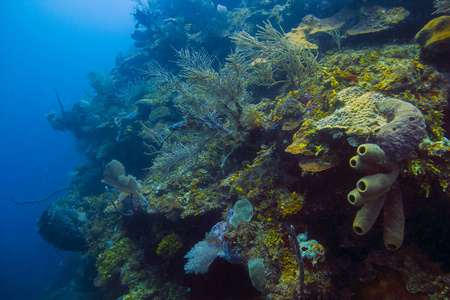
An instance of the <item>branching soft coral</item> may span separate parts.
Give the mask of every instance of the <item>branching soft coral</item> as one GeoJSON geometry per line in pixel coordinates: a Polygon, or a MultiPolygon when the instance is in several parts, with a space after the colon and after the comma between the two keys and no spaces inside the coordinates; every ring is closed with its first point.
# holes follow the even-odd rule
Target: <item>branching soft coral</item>
{"type": "Polygon", "coordinates": [[[450,1],[446,0],[436,0],[434,1],[434,5],[435,11],[434,10],[433,14],[446,14],[446,15],[450,14],[450,1]]]}

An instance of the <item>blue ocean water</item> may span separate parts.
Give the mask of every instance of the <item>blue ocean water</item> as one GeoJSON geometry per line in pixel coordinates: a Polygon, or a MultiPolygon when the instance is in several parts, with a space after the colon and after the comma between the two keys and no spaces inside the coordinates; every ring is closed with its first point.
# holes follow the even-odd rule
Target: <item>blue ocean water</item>
{"type": "Polygon", "coordinates": [[[52,110],[60,111],[55,95],[55,87],[67,109],[84,96],[83,90],[90,91],[89,83],[85,76],[89,71],[106,72],[114,65],[114,60],[118,51],[126,51],[131,43],[129,35],[134,27],[130,16],[132,1],[79,1],[75,0],[61,1],[52,0],[40,1],[19,0],[15,1],[7,0],[0,3],[0,34],[2,41],[0,45],[0,126],[2,133],[0,152],[0,299],[38,299],[41,292],[55,275],[66,256],[64,252],[56,249],[42,239],[36,231],[36,221],[47,205],[56,198],[39,204],[18,206],[7,200],[11,197],[18,201],[26,201],[44,198],[53,191],[66,185],[70,181],[66,174],[83,159],[74,149],[74,140],[71,134],[54,131],[45,119],[45,115],[52,110]]]}

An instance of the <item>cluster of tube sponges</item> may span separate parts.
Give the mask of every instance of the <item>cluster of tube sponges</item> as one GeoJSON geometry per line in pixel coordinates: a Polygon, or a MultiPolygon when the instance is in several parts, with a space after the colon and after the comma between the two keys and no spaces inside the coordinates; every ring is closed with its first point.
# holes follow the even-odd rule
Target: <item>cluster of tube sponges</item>
{"type": "Polygon", "coordinates": [[[369,143],[360,145],[357,149],[357,155],[352,157],[349,162],[350,166],[354,169],[359,171],[363,171],[371,174],[360,179],[356,184],[356,188],[349,193],[347,199],[353,205],[362,207],[357,213],[353,225],[354,232],[359,235],[364,235],[371,229],[383,207],[383,237],[386,248],[390,250],[397,250],[403,242],[405,217],[403,211],[402,196],[399,184],[397,178],[399,173],[399,169],[398,165],[390,160],[382,149],[376,144],[369,143]]]}

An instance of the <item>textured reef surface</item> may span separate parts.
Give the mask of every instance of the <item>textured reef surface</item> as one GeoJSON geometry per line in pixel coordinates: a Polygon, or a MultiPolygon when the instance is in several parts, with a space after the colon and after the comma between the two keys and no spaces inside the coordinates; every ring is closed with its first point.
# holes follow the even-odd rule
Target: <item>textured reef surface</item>
{"type": "Polygon", "coordinates": [[[78,149],[87,159],[75,168],[69,195],[59,199],[46,209],[39,221],[39,233],[56,247],[74,252],[71,282],[56,282],[45,296],[49,299],[450,299],[450,142],[446,136],[449,126],[450,15],[449,1],[280,1],[138,0],[133,15],[137,27],[131,34],[136,51],[116,57],[116,67],[107,74],[88,73],[93,91],[68,110],[48,113],[47,120],[54,129],[74,132],[78,149]]]}

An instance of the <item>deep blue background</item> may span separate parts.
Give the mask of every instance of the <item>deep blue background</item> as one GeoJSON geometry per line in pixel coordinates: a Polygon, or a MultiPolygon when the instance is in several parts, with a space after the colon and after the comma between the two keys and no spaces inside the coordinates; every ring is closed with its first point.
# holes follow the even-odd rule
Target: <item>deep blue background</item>
{"type": "Polygon", "coordinates": [[[42,198],[68,183],[67,173],[71,171],[72,167],[84,159],[75,152],[72,134],[53,131],[44,117],[50,111],[60,111],[53,91],[56,87],[67,110],[79,100],[85,98],[83,90],[91,91],[86,76],[88,71],[107,72],[113,67],[116,54],[120,51],[127,51],[132,41],[129,36],[133,29],[131,13],[133,4],[130,0],[2,0],[0,6],[0,218],[0,299],[37,299],[42,289],[51,282],[61,262],[67,254],[54,248],[41,239],[36,230],[36,221],[47,205],[56,198],[40,204],[20,206],[11,203],[7,197],[14,197],[18,202],[42,198]]]}

